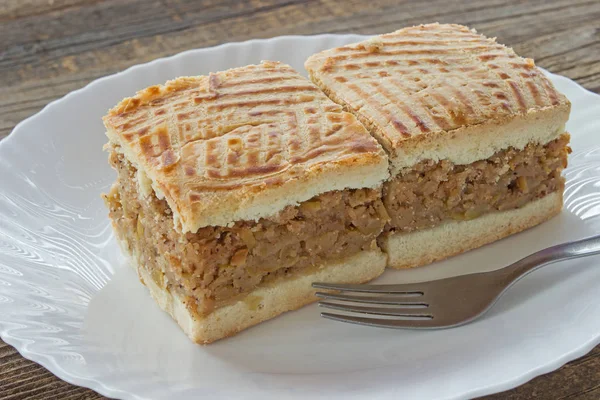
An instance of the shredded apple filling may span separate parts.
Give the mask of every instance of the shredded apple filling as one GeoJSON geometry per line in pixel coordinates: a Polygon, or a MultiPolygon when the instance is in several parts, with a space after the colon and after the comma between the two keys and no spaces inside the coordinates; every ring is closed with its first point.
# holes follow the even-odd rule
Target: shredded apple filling
{"type": "Polygon", "coordinates": [[[562,169],[566,167],[568,154],[571,150],[568,146],[569,135],[565,134],[545,145],[530,144],[522,150],[511,148],[495,153],[492,157],[466,165],[455,165],[445,160],[439,162],[425,161],[417,164],[388,182],[384,185],[383,194],[384,206],[392,219],[386,229],[399,232],[407,232],[435,226],[445,220],[469,220],[493,211],[502,211],[521,207],[527,203],[564,187],[564,179],[561,175],[562,169]]]}
{"type": "Polygon", "coordinates": [[[565,187],[561,172],[566,165],[568,151],[568,133],[545,145],[529,145],[524,150],[509,149],[498,152],[488,159],[465,165],[454,165],[448,161],[422,162],[384,184],[383,191],[375,189],[344,190],[324,193],[295,207],[287,207],[275,216],[254,221],[238,221],[230,227],[205,227],[194,233],[183,234],[175,230],[171,211],[166,201],[139,189],[147,184],[137,182],[140,173],[114,148],[109,161],[118,172],[118,178],[110,193],[105,196],[118,237],[127,244],[142,266],[148,269],[157,285],[179,292],[190,309],[204,314],[246,295],[261,283],[267,283],[279,277],[312,272],[321,265],[353,255],[361,251],[374,248],[376,239],[384,230],[406,232],[432,227],[446,220],[469,220],[485,213],[516,208],[565,187]]]}
{"type": "Polygon", "coordinates": [[[344,258],[376,246],[375,241],[389,219],[382,203],[380,190],[370,189],[347,190],[324,193],[295,207],[289,206],[273,217],[252,221],[238,221],[231,227],[205,227],[194,233],[181,234],[174,229],[172,214],[165,200],[160,200],[153,195],[139,199],[136,169],[114,150],[109,160],[118,172],[117,182],[106,198],[110,208],[110,217],[115,221],[119,238],[125,241],[144,267],[149,269],[156,283],[178,291],[198,304],[200,313],[206,313],[252,290],[261,282],[267,282],[278,277],[304,271],[308,272],[326,263],[344,258]]]}

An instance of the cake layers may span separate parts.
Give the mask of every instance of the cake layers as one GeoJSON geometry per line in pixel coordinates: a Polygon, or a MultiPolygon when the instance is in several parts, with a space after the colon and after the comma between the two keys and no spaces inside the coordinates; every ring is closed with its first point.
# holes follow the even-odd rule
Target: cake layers
{"type": "Polygon", "coordinates": [[[407,28],[359,43],[328,50],[311,56],[305,64],[313,81],[333,100],[357,116],[386,150],[390,159],[391,178],[384,186],[384,203],[391,218],[385,234],[379,240],[390,256],[390,266],[403,267],[420,265],[485,244],[548,219],[561,210],[564,181],[560,173],[566,165],[569,135],[564,132],[570,109],[569,101],[557,91],[532,60],[519,57],[512,50],[461,25],[431,24],[407,28]],[[531,215],[519,214],[527,223],[513,223],[508,230],[500,218],[492,218],[475,241],[466,233],[478,224],[475,219],[491,213],[501,214],[542,200],[552,193],[552,207],[529,207],[531,215]],[[447,244],[435,250],[422,240],[447,244]],[[407,250],[406,243],[411,243],[411,251],[407,250]]]}
{"type": "Polygon", "coordinates": [[[387,259],[375,243],[389,219],[382,202],[382,182],[389,176],[387,156],[379,144],[353,116],[331,101],[314,85],[286,65],[273,62],[259,64],[204,76],[180,78],[142,91],[113,108],[104,119],[108,137],[109,161],[118,173],[117,180],[105,198],[115,232],[126,254],[130,255],[139,275],[161,307],[172,315],[186,333],[196,342],[209,343],[284,312],[316,300],[310,283],[319,280],[353,283],[364,282],[382,274],[387,259]]]}

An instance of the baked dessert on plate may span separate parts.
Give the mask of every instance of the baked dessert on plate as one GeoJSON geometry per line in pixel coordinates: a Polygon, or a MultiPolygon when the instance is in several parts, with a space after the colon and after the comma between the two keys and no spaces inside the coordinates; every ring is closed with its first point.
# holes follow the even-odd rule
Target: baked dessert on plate
{"type": "Polygon", "coordinates": [[[130,255],[141,280],[162,309],[170,313],[193,342],[206,343],[231,335],[257,323],[316,300],[311,284],[315,281],[364,282],[381,275],[387,260],[375,242],[388,220],[382,201],[381,183],[389,177],[387,156],[378,143],[355,118],[325,96],[315,85],[288,66],[275,62],[264,62],[203,76],[178,78],[163,85],[150,87],[120,102],[104,117],[111,163],[118,173],[118,178],[105,198],[114,230],[125,253],[130,255]]]}
{"type": "Polygon", "coordinates": [[[311,282],[359,283],[375,278],[388,266],[396,268],[419,266],[489,243],[547,220],[561,211],[569,137],[565,130],[571,104],[530,60],[517,56],[514,51],[463,26],[434,24],[406,28],[359,43],[323,51],[310,57],[305,64],[314,84],[283,63],[267,62],[196,77],[183,77],[138,92],[134,97],[124,99],[104,117],[111,163],[119,175],[106,199],[115,233],[151,294],[195,342],[208,343],[315,300],[311,282]]]}
{"type": "Polygon", "coordinates": [[[566,97],[557,91],[532,60],[519,57],[513,50],[460,25],[431,24],[406,28],[359,43],[327,50],[309,57],[305,65],[313,81],[334,101],[356,116],[385,149],[390,158],[391,177],[384,185],[383,201],[391,220],[379,242],[389,256],[389,266],[396,268],[420,266],[477,247],[541,223],[561,211],[564,182],[561,173],[567,162],[569,135],[564,131],[571,107],[566,97]]]}

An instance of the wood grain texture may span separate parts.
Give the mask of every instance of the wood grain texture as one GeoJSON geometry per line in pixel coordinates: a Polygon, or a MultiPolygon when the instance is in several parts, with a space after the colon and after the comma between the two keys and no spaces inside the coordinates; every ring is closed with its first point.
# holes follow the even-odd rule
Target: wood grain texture
{"type": "MultiPolygon", "coordinates": [[[[312,34],[330,32],[349,32],[369,34],[391,31],[403,26],[434,21],[466,24],[513,47],[519,54],[536,59],[538,65],[571,78],[590,90],[600,93],[600,0],[505,1],[495,0],[438,0],[426,1],[398,0],[188,0],[0,0],[0,138],[7,136],[18,122],[34,114],[49,102],[100,77],[136,64],[189,49],[210,46],[226,42],[289,34],[312,34]]],[[[0,399],[99,399],[104,398],[90,390],[74,386],[60,380],[42,367],[23,358],[10,346],[0,341],[0,399]]],[[[600,399],[600,346],[592,352],[552,373],[539,377],[513,390],[486,397],[490,400],[560,399],[587,400],[600,399]]]]}

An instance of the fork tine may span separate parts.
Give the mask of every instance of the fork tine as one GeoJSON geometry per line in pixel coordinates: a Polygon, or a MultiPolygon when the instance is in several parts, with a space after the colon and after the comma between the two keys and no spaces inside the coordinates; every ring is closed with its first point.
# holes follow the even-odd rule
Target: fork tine
{"type": "Polygon", "coordinates": [[[424,318],[432,318],[432,315],[427,313],[427,307],[413,308],[396,308],[374,307],[368,307],[333,303],[329,302],[320,302],[317,304],[321,307],[343,311],[348,312],[355,312],[367,314],[383,315],[403,317],[424,318]]]}
{"type": "Polygon", "coordinates": [[[419,306],[417,305],[427,306],[427,304],[423,303],[423,298],[420,296],[415,298],[416,301],[409,301],[410,297],[408,298],[404,297],[399,299],[391,297],[373,296],[362,296],[333,293],[318,292],[314,294],[320,298],[329,300],[348,301],[361,303],[384,304],[402,306],[419,306]]]}
{"type": "Polygon", "coordinates": [[[422,284],[408,284],[386,285],[353,284],[334,284],[318,282],[312,284],[313,288],[342,291],[362,292],[367,293],[396,294],[403,294],[408,295],[423,294],[423,291],[419,289],[422,284]]]}
{"type": "Polygon", "coordinates": [[[350,316],[328,313],[321,313],[321,317],[336,321],[361,325],[365,326],[386,328],[401,329],[418,329],[439,328],[443,328],[444,326],[437,324],[433,318],[429,319],[422,318],[420,319],[388,319],[370,318],[350,316]]]}

